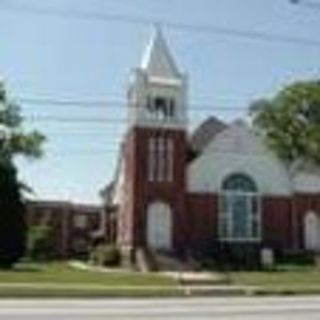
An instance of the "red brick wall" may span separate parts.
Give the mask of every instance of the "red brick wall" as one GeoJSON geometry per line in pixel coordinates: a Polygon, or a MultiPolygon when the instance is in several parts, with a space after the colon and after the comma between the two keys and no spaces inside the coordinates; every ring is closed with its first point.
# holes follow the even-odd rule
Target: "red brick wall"
{"type": "Polygon", "coordinates": [[[293,201],[293,210],[294,232],[294,245],[298,248],[304,248],[304,217],[308,211],[314,211],[320,214],[320,194],[295,194],[293,201]]]}
{"type": "Polygon", "coordinates": [[[218,205],[217,196],[213,194],[188,194],[187,201],[187,209],[189,220],[189,243],[193,250],[198,250],[205,246],[210,245],[212,242],[217,240],[218,234],[218,205]]]}
{"type": "Polygon", "coordinates": [[[292,247],[292,199],[288,197],[266,197],[261,200],[262,202],[262,242],[263,245],[269,246],[277,248],[288,248],[292,247]]]}
{"type": "Polygon", "coordinates": [[[27,203],[27,223],[29,227],[44,226],[48,227],[50,231],[50,236],[53,246],[55,255],[62,257],[70,256],[78,251],[77,242],[82,241],[90,241],[91,233],[100,227],[101,220],[100,207],[81,205],[74,205],[70,203],[62,202],[33,201],[27,203]],[[84,215],[86,218],[86,225],[82,228],[77,228],[74,223],[74,218],[79,215],[84,215]]]}
{"type": "Polygon", "coordinates": [[[125,165],[126,179],[126,193],[128,198],[121,211],[119,231],[120,232],[119,239],[122,244],[128,244],[134,247],[146,246],[146,214],[148,205],[154,201],[163,201],[171,206],[173,214],[173,238],[174,248],[178,250],[182,248],[186,242],[188,222],[185,212],[185,190],[186,182],[185,178],[186,160],[186,136],[184,131],[162,129],[134,128],[129,133],[126,140],[125,149],[126,167],[125,165]],[[163,137],[170,137],[174,143],[174,150],[173,181],[167,182],[152,182],[148,181],[147,171],[148,165],[147,163],[148,139],[160,135],[163,137]]]}
{"type": "MultiPolygon", "coordinates": [[[[287,249],[292,247],[292,198],[282,197],[264,197],[261,201],[262,234],[262,238],[261,245],[271,246],[277,248],[287,249]]],[[[189,239],[191,247],[196,249],[202,246],[211,245],[218,242],[218,196],[214,194],[189,194],[187,200],[187,207],[190,224],[189,231],[190,236],[189,239]]]]}
{"type": "Polygon", "coordinates": [[[47,204],[40,202],[33,202],[27,204],[27,223],[29,228],[39,226],[48,227],[50,231],[49,231],[51,242],[55,250],[55,254],[59,256],[66,256],[68,249],[68,235],[65,231],[64,225],[67,219],[66,212],[63,207],[51,206],[47,204]]]}

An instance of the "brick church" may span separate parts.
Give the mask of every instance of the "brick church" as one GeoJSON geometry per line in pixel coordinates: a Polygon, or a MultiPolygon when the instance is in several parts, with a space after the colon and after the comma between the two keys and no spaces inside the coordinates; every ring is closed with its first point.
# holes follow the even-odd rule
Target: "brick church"
{"type": "Polygon", "coordinates": [[[105,190],[106,204],[113,208],[116,232],[115,240],[119,247],[134,260],[139,249],[167,252],[177,256],[223,254],[235,248],[270,248],[275,252],[320,250],[320,169],[309,164],[297,162],[289,166],[281,161],[267,146],[259,135],[243,121],[226,123],[211,116],[192,132],[188,131],[188,77],[177,68],[161,30],[156,30],[146,49],[140,66],[132,70],[127,93],[127,107],[128,121],[113,181],[105,190]]]}

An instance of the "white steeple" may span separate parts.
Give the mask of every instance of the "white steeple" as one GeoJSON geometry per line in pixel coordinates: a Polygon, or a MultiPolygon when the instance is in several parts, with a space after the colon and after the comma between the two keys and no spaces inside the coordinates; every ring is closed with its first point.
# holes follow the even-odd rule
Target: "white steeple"
{"type": "Polygon", "coordinates": [[[167,45],[160,29],[156,27],[154,32],[144,54],[139,68],[133,69],[130,79],[128,91],[128,115],[130,126],[167,128],[180,129],[185,129],[186,119],[187,95],[187,76],[179,72],[170,53],[167,45]]]}
{"type": "Polygon", "coordinates": [[[164,78],[177,78],[181,76],[170,53],[168,47],[161,31],[160,27],[156,26],[153,34],[145,51],[140,65],[141,69],[145,70],[150,76],[154,76],[164,78]]]}

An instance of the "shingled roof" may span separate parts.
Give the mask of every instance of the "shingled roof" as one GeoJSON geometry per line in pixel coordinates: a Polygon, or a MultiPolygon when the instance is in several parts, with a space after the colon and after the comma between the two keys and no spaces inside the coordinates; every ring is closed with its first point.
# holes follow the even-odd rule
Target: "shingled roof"
{"type": "Polygon", "coordinates": [[[190,141],[191,147],[192,149],[197,155],[200,154],[215,136],[227,127],[227,125],[218,119],[214,117],[210,117],[202,123],[199,126],[194,132],[191,136],[190,141]]]}

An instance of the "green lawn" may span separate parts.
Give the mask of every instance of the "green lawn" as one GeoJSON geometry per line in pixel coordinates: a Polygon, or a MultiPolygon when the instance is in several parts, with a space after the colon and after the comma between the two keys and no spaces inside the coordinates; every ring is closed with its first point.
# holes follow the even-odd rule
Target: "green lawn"
{"type": "Polygon", "coordinates": [[[310,266],[299,266],[290,265],[286,266],[279,266],[276,270],[272,271],[250,272],[232,272],[228,275],[232,284],[243,285],[247,285],[260,286],[264,287],[268,289],[277,287],[282,288],[287,288],[294,287],[303,289],[304,288],[311,288],[320,289],[320,267],[310,266]]]}
{"type": "Polygon", "coordinates": [[[41,297],[45,298],[56,297],[88,297],[129,296],[142,297],[181,295],[181,290],[177,288],[174,280],[167,277],[156,274],[145,274],[134,272],[129,272],[117,271],[104,273],[74,269],[65,263],[56,263],[30,264],[20,264],[14,270],[4,271],[0,271],[0,297],[41,297]]]}
{"type": "Polygon", "coordinates": [[[145,274],[134,272],[125,272],[119,271],[104,273],[81,270],[72,268],[65,263],[45,263],[41,264],[21,264],[11,271],[0,271],[0,285],[8,283],[35,283],[39,284],[52,283],[66,285],[76,284],[81,285],[118,286],[129,286],[133,285],[144,286],[170,286],[175,284],[174,280],[157,274],[145,274]]]}
{"type": "MultiPolygon", "coordinates": [[[[160,296],[173,296],[189,294],[187,288],[179,286],[177,282],[171,278],[154,273],[147,274],[134,272],[115,271],[104,273],[75,269],[62,262],[34,264],[19,264],[14,271],[0,271],[0,297],[76,297],[141,296],[145,297],[160,296]]],[[[238,294],[249,292],[257,294],[298,293],[320,293],[320,267],[304,266],[282,266],[273,271],[249,272],[230,272],[222,275],[228,279],[230,285],[240,286],[245,289],[238,294]]],[[[195,295],[197,289],[192,289],[195,295]]],[[[213,292],[207,294],[218,294],[213,292]]]]}

